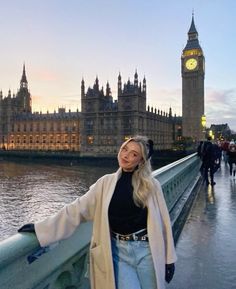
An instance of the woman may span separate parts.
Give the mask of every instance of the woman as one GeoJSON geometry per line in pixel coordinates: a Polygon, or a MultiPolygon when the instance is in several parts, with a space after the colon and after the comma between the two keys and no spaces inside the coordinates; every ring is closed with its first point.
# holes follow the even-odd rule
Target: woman
{"type": "Polygon", "coordinates": [[[235,178],[235,176],[236,170],[232,168],[236,165],[236,143],[235,145],[234,141],[231,141],[229,145],[229,148],[227,152],[228,157],[228,161],[230,169],[230,176],[234,178],[235,178]]]}
{"type": "MultiPolygon", "coordinates": [[[[62,239],[68,238],[83,221],[93,220],[93,229],[90,247],[90,276],[91,288],[102,289],[165,289],[165,281],[170,282],[174,273],[174,263],[176,259],[171,226],[168,212],[159,182],[152,177],[151,171],[150,158],[153,152],[153,142],[142,136],[137,136],[129,139],[121,145],[118,155],[119,168],[117,172],[103,176],[96,183],[92,185],[87,193],[62,209],[55,215],[35,224],[34,226],[36,234],[41,246],[45,246],[62,239]]],[[[19,231],[27,231],[27,225],[22,227],[19,231]]]]}

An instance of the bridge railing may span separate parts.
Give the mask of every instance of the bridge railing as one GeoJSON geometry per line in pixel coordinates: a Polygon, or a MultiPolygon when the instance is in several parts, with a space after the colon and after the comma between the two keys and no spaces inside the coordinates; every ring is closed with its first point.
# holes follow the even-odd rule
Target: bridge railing
{"type": "Polygon", "coordinates": [[[176,243],[186,219],[190,210],[195,197],[200,187],[201,183],[201,179],[199,171],[201,164],[200,160],[196,153],[188,156],[170,164],[163,167],[153,172],[154,176],[160,181],[170,215],[172,224],[172,229],[175,242],[176,243]]]}
{"type": "MultiPolygon", "coordinates": [[[[88,251],[91,235],[92,227],[92,223],[83,223],[78,229],[69,239],[65,240],[46,248],[40,248],[35,235],[31,233],[17,234],[1,242],[0,243],[0,288],[7,289],[89,289],[89,281],[88,271],[89,264],[88,251]]],[[[200,162],[196,155],[197,154],[193,154],[157,170],[153,174],[161,183],[169,210],[171,215],[173,229],[181,218],[179,218],[187,202],[188,197],[196,186],[199,176],[199,170],[200,162]]]]}
{"type": "Polygon", "coordinates": [[[161,168],[153,172],[154,177],[156,177],[160,182],[162,187],[169,212],[174,208],[176,204],[179,200],[185,193],[188,188],[191,188],[192,184],[194,184],[196,180],[198,180],[199,175],[200,161],[196,153],[193,154],[176,161],[161,168]]]}

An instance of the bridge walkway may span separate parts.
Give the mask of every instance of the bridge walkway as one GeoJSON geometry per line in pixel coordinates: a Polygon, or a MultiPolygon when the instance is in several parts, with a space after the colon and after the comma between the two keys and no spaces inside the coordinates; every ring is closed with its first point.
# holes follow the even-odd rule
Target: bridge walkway
{"type": "Polygon", "coordinates": [[[222,162],[220,169],[215,174],[215,179],[216,185],[213,187],[202,184],[201,189],[192,208],[176,246],[178,258],[175,275],[171,283],[167,285],[167,289],[236,289],[236,179],[231,178],[229,172],[229,166],[222,162]]]}

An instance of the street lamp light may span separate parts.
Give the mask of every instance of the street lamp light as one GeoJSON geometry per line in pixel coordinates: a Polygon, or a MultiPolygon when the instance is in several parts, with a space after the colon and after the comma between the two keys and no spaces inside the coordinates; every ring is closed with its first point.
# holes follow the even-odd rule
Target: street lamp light
{"type": "Polygon", "coordinates": [[[202,115],[201,119],[201,123],[204,130],[205,132],[206,122],[206,116],[204,115],[202,115]]]}
{"type": "Polygon", "coordinates": [[[214,141],[214,136],[215,138],[213,131],[211,130],[209,130],[209,135],[214,141]]]}

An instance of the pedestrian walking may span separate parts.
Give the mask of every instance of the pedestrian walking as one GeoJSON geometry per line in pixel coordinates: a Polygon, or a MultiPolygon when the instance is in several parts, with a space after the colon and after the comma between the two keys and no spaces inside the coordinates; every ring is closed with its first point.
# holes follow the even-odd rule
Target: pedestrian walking
{"type": "Polygon", "coordinates": [[[153,150],[153,142],[142,136],[136,136],[129,139],[121,145],[118,156],[119,169],[114,173],[105,175],[92,185],[87,193],[62,209],[55,215],[34,224],[27,224],[20,228],[19,232],[35,232],[41,246],[46,246],[50,244],[69,237],[83,221],[93,220],[93,229],[90,247],[90,280],[92,289],[165,289],[165,282],[170,282],[174,274],[176,257],[170,220],[160,183],[152,176],[150,160],[153,150]]]}
{"type": "Polygon", "coordinates": [[[219,168],[220,170],[221,165],[222,151],[222,150],[218,143],[213,143],[213,147],[214,161],[214,174],[219,168]]]}
{"type": "Polygon", "coordinates": [[[229,141],[225,140],[221,145],[223,157],[223,159],[226,165],[228,164],[228,153],[229,145],[229,141]]]}
{"type": "Polygon", "coordinates": [[[216,156],[216,152],[214,147],[211,141],[212,141],[212,138],[210,136],[206,139],[208,140],[204,142],[202,149],[202,157],[203,175],[204,181],[206,184],[207,185],[211,184],[211,186],[214,186],[216,184],[214,180],[215,166],[216,156]],[[210,176],[210,182],[209,179],[209,174],[210,176]]]}
{"type": "Polygon", "coordinates": [[[235,170],[236,162],[236,145],[232,140],[229,145],[229,148],[227,153],[228,155],[228,161],[230,169],[230,176],[234,178],[235,178],[236,168],[235,170]]]}

